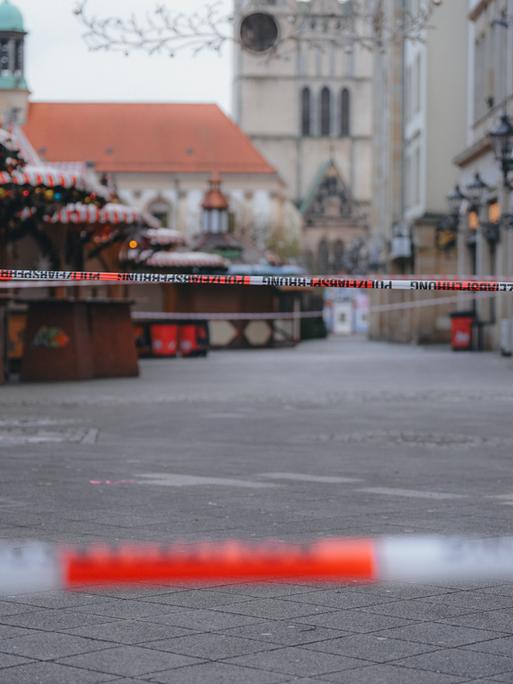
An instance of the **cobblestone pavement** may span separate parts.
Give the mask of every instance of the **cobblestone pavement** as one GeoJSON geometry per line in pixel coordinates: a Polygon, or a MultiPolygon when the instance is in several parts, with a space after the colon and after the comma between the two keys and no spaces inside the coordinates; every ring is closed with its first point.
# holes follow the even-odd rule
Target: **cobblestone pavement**
{"type": "MultiPolygon", "coordinates": [[[[150,541],[272,537],[288,541],[335,535],[371,535],[387,533],[444,533],[513,534],[513,361],[490,354],[453,354],[446,350],[384,345],[357,339],[331,340],[288,350],[216,353],[205,359],[143,362],[141,379],[53,385],[0,387],[0,448],[2,463],[0,486],[0,538],[71,543],[136,539],[150,541]]],[[[4,683],[183,682],[189,684],[306,682],[421,684],[469,682],[513,682],[513,584],[384,586],[287,584],[258,586],[219,584],[212,586],[157,586],[148,590],[30,594],[0,598],[0,681],[4,683]]]]}

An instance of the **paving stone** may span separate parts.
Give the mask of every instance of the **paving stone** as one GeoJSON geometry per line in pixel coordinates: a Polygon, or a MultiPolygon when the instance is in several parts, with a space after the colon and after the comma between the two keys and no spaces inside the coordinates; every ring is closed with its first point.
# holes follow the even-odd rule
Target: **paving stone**
{"type": "Polygon", "coordinates": [[[146,649],[136,646],[121,646],[89,654],[69,657],[58,661],[62,664],[88,669],[105,673],[133,677],[181,667],[201,662],[199,659],[181,655],[146,649]]]}
{"type": "Polygon", "coordinates": [[[236,606],[237,604],[252,600],[252,597],[246,597],[242,595],[204,590],[191,590],[156,596],[145,599],[145,602],[168,606],[179,606],[195,608],[211,608],[229,606],[236,606]]]}
{"type": "MultiPolygon", "coordinates": [[[[13,666],[18,665],[33,662],[27,658],[15,655],[12,655],[4,653],[0,653],[0,671],[5,668],[10,668],[13,666]]],[[[0,682],[3,675],[0,673],[0,682]]]]}
{"type": "Polygon", "coordinates": [[[474,612],[441,620],[442,623],[451,625],[464,626],[511,634],[513,633],[513,610],[495,610],[478,612],[474,612]]]}
{"type": "Polygon", "coordinates": [[[501,638],[493,638],[490,640],[485,641],[466,646],[465,648],[474,651],[486,653],[493,653],[508,656],[513,656],[513,636],[501,638]]]}
{"type": "Polygon", "coordinates": [[[319,616],[311,616],[297,619],[297,623],[316,625],[336,629],[347,632],[368,633],[392,627],[399,627],[415,623],[411,620],[387,615],[379,615],[366,612],[362,610],[343,610],[319,616]]]}
{"type": "Polygon", "coordinates": [[[419,670],[414,671],[392,665],[372,665],[347,671],[324,675],[322,677],[322,681],[331,682],[335,684],[456,684],[464,682],[467,683],[463,678],[447,675],[419,670]]]}
{"type": "Polygon", "coordinates": [[[361,592],[338,590],[333,589],[331,590],[312,592],[305,595],[300,595],[289,597],[285,600],[293,601],[298,603],[324,606],[331,609],[348,609],[366,607],[384,604],[395,599],[380,598],[375,594],[367,594],[361,592]]]}
{"type": "Polygon", "coordinates": [[[491,676],[508,672],[513,672],[513,658],[505,657],[500,655],[471,651],[462,647],[461,649],[445,649],[426,654],[414,656],[400,660],[397,664],[406,667],[420,669],[463,677],[471,678],[491,676]]]}
{"type": "Polygon", "coordinates": [[[169,609],[166,614],[154,616],[144,619],[150,622],[165,625],[177,626],[196,631],[202,632],[226,629],[232,627],[255,624],[262,621],[261,619],[245,615],[227,612],[222,612],[214,610],[181,608],[169,609]]]}
{"type": "Polygon", "coordinates": [[[101,641],[63,634],[40,631],[34,631],[31,635],[11,638],[0,643],[0,651],[11,654],[34,658],[40,660],[54,660],[65,656],[92,652],[110,647],[108,643],[101,641]]]}
{"type": "Polygon", "coordinates": [[[165,625],[154,624],[146,621],[123,620],[103,624],[76,628],[67,631],[70,634],[122,644],[133,645],[155,640],[180,636],[190,635],[192,631],[180,627],[165,625]]]}
{"type": "Polygon", "coordinates": [[[317,652],[301,647],[287,647],[271,651],[238,657],[227,661],[231,664],[236,664],[281,673],[299,676],[313,676],[356,667],[363,665],[365,661],[349,657],[317,652]]]}
{"type": "Polygon", "coordinates": [[[481,610],[485,611],[506,608],[511,608],[513,605],[513,596],[494,595],[478,591],[462,591],[440,596],[435,596],[424,599],[428,602],[435,604],[442,603],[447,606],[468,609],[468,612],[476,612],[481,610]]]}
{"type": "Polygon", "coordinates": [[[330,612],[330,609],[324,606],[318,606],[310,604],[294,602],[276,598],[277,599],[270,599],[254,600],[238,604],[231,607],[226,606],[219,610],[226,613],[230,612],[266,619],[293,619],[306,616],[324,614],[330,612]]]}
{"type": "Polygon", "coordinates": [[[91,604],[80,606],[74,609],[76,612],[85,613],[93,615],[101,615],[113,618],[151,618],[155,616],[166,614],[169,610],[168,605],[162,605],[136,600],[108,598],[91,604]]]}
{"type": "Polygon", "coordinates": [[[67,608],[72,608],[87,604],[91,604],[98,600],[96,596],[86,594],[82,592],[46,592],[42,593],[26,594],[19,597],[15,604],[25,607],[25,611],[30,609],[31,606],[43,608],[50,608],[54,609],[67,608]]]}
{"type": "Polygon", "coordinates": [[[85,669],[81,669],[48,662],[39,662],[15,667],[0,673],[0,680],[4,684],[101,684],[105,682],[112,682],[115,677],[103,673],[95,672],[85,669]]]}
{"type": "Polygon", "coordinates": [[[27,605],[21,603],[5,601],[0,601],[0,621],[5,615],[5,617],[18,614],[23,613],[30,609],[27,605]]]}
{"type": "Polygon", "coordinates": [[[273,649],[275,645],[261,641],[242,638],[235,636],[215,633],[186,636],[155,641],[145,644],[149,648],[214,660],[218,660],[273,649]]]}
{"type": "Polygon", "coordinates": [[[189,684],[272,684],[285,681],[285,676],[263,670],[215,662],[190,666],[174,670],[158,673],[146,681],[162,684],[175,684],[182,682],[189,684]]]}
{"type": "Polygon", "coordinates": [[[331,639],[307,645],[304,648],[335,654],[344,655],[374,662],[386,662],[412,655],[434,651],[436,647],[426,644],[421,644],[371,635],[357,635],[331,639]]]}
{"type": "Polygon", "coordinates": [[[268,621],[255,624],[237,627],[222,632],[227,635],[234,635],[266,642],[279,645],[300,645],[337,637],[350,634],[339,630],[327,629],[319,626],[296,623],[291,623],[287,621],[268,621]]]}
{"type": "Polygon", "coordinates": [[[16,615],[4,616],[0,618],[0,622],[10,625],[50,631],[56,630],[57,631],[69,629],[85,625],[103,624],[112,621],[108,617],[79,613],[63,610],[46,609],[48,610],[42,610],[25,612],[16,615]]]}
{"type": "Polygon", "coordinates": [[[28,630],[20,627],[16,627],[8,625],[0,625],[0,644],[4,640],[9,639],[14,637],[26,635],[32,633],[32,630],[28,630]]]}
{"type": "Polygon", "coordinates": [[[376,636],[387,637],[447,647],[454,647],[483,642],[492,639],[497,639],[498,633],[487,630],[484,630],[432,622],[426,622],[410,625],[405,627],[393,628],[376,632],[376,636]]]}
{"type": "Polygon", "coordinates": [[[466,607],[462,605],[451,605],[443,602],[437,603],[432,603],[423,599],[414,599],[410,600],[392,602],[380,605],[376,605],[362,609],[371,613],[387,615],[425,621],[435,621],[472,612],[472,608],[466,607]]]}

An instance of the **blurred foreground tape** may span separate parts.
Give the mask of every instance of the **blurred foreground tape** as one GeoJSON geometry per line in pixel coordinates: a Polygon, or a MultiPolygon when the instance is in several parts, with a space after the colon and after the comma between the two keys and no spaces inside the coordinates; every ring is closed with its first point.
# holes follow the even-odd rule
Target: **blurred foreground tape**
{"type": "Polygon", "coordinates": [[[167,547],[154,545],[126,545],[116,548],[99,545],[86,548],[61,548],[35,543],[21,545],[5,544],[0,547],[0,594],[7,594],[97,586],[151,584],[224,581],[233,582],[289,582],[300,581],[323,582],[387,582],[474,581],[513,580],[513,537],[483,539],[404,536],[372,539],[330,539],[304,544],[289,545],[272,541],[251,544],[237,541],[190,544],[175,544],[167,547]]]}

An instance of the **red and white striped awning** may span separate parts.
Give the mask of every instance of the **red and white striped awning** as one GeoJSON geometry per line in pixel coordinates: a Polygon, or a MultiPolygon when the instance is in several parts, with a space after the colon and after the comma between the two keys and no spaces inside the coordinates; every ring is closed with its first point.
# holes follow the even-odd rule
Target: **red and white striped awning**
{"type": "Polygon", "coordinates": [[[72,224],[138,224],[151,227],[156,229],[160,227],[160,221],[151,215],[129,206],[118,204],[110,203],[101,208],[95,205],[88,205],[79,203],[66,206],[60,210],[49,219],[49,223],[72,224]]]}
{"type": "Polygon", "coordinates": [[[85,180],[78,174],[58,170],[50,167],[38,166],[26,166],[20,171],[15,171],[11,173],[5,172],[0,172],[0,185],[7,185],[11,184],[18,185],[43,186],[50,188],[62,187],[65,188],[75,188],[87,191],[89,189],[85,180]]]}
{"type": "Polygon", "coordinates": [[[149,240],[150,244],[162,246],[171,245],[186,245],[186,238],[182,233],[174,229],[161,227],[163,228],[150,228],[144,232],[144,237],[149,240]]]}
{"type": "Polygon", "coordinates": [[[174,251],[170,252],[164,251],[154,252],[149,258],[144,260],[144,265],[155,268],[172,268],[193,267],[226,268],[227,264],[226,260],[219,255],[200,252],[182,252],[174,251]]]}

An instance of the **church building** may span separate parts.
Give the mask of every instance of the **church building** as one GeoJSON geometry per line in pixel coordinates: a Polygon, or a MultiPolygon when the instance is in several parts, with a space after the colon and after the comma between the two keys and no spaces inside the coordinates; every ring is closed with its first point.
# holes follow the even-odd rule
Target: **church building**
{"type": "Polygon", "coordinates": [[[357,271],[364,267],[371,197],[372,159],[372,54],[356,43],[330,42],[324,39],[327,22],[335,22],[335,28],[350,17],[351,3],[346,0],[235,0],[235,32],[239,31],[244,18],[255,12],[272,17],[268,22],[278,39],[277,48],[259,52],[243,47],[236,39],[233,88],[233,107],[235,120],[285,181],[288,197],[301,211],[303,220],[302,247],[308,266],[319,272],[357,271]]]}
{"type": "Polygon", "coordinates": [[[251,258],[259,259],[270,245],[278,249],[299,242],[302,216],[288,198],[284,181],[276,169],[232,120],[216,104],[134,103],[117,103],[101,102],[81,103],[32,101],[25,77],[24,51],[27,34],[22,14],[10,0],[0,0],[0,116],[5,124],[18,124],[42,160],[65,169],[87,168],[108,179],[123,201],[160,219],[163,226],[179,230],[192,245],[202,238],[202,203],[212,175],[218,177],[229,203],[229,223],[224,229],[243,244],[251,258]]]}

